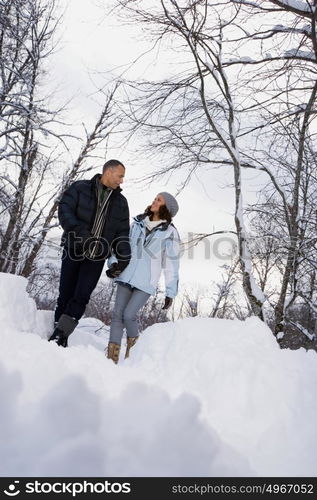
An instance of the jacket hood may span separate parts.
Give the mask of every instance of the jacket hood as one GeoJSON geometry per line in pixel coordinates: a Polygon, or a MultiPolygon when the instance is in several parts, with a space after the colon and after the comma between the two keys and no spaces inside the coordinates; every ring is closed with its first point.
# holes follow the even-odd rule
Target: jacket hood
{"type": "MultiPolygon", "coordinates": [[[[144,219],[148,216],[147,215],[148,214],[144,213],[138,215],[132,218],[139,223],[143,223],[144,219]]],[[[158,230],[166,230],[169,226],[170,225],[174,227],[173,223],[165,222],[155,228],[158,230]]]]}

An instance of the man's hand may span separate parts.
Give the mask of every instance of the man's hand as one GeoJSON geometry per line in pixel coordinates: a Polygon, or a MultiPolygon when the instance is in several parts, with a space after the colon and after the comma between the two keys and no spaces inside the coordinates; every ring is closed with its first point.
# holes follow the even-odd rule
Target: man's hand
{"type": "Polygon", "coordinates": [[[117,262],[114,262],[106,272],[106,275],[110,278],[114,278],[118,277],[121,273],[122,271],[119,267],[117,262]]]}
{"type": "Polygon", "coordinates": [[[171,305],[173,301],[173,299],[169,297],[166,296],[165,298],[165,302],[163,308],[161,309],[168,309],[171,305]]]}

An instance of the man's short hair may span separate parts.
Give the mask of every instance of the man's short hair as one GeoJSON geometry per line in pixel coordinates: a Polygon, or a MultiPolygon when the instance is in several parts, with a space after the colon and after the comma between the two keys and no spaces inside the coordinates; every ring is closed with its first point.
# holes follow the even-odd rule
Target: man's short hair
{"type": "Polygon", "coordinates": [[[112,168],[114,168],[118,166],[122,166],[124,168],[126,167],[120,161],[113,159],[111,159],[106,162],[103,167],[103,174],[107,169],[112,168]]]}

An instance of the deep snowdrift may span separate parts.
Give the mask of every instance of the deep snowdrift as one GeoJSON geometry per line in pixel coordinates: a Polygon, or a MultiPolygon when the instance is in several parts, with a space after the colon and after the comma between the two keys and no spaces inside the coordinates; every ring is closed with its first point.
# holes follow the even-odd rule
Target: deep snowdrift
{"type": "Polygon", "coordinates": [[[84,318],[70,340],[70,348],[64,349],[46,341],[52,327],[53,317],[51,312],[37,311],[34,302],[26,294],[26,279],[0,273],[0,399],[1,403],[0,448],[0,475],[5,476],[303,476],[316,476],[317,450],[317,357],[315,352],[280,350],[271,333],[256,317],[243,322],[201,318],[191,318],[173,323],[157,324],[144,331],[131,353],[131,358],[116,365],[105,357],[103,350],[107,342],[107,332],[97,320],[84,318]]]}

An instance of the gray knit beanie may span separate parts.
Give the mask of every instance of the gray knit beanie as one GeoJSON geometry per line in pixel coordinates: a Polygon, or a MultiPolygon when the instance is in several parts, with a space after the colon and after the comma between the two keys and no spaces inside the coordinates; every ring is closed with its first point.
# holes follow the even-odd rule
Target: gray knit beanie
{"type": "Polygon", "coordinates": [[[170,193],[166,192],[162,192],[158,194],[163,196],[165,200],[165,204],[172,217],[173,217],[177,214],[179,207],[177,201],[170,193]]]}

